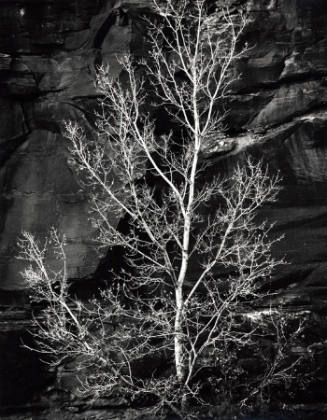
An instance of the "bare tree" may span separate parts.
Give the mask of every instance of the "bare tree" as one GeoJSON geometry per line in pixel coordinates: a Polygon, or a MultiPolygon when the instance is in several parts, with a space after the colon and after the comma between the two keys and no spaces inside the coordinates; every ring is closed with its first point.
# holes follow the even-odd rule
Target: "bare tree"
{"type": "MultiPolygon", "coordinates": [[[[102,291],[101,299],[80,302],[69,295],[64,241],[52,232],[52,248],[63,265],[56,271],[46,266],[44,256],[51,248],[40,244],[27,232],[20,241],[21,257],[31,263],[24,276],[35,297],[48,302],[44,320],[37,320],[38,351],[51,354],[49,362],[56,365],[73,358],[77,361],[82,391],[94,397],[120,396],[130,401],[145,397],[157,410],[168,407],[179,415],[190,406],[209,404],[214,400],[237,401],[242,405],[250,404],[259,396],[265,399],[273,384],[289,381],[299,357],[285,363],[284,352],[288,344],[277,311],[256,312],[252,307],[270,296],[268,284],[272,271],[282,262],[271,257],[271,248],[276,241],[269,238],[270,226],[257,220],[258,209],[265,203],[275,201],[278,188],[278,179],[270,175],[267,168],[248,159],[245,167],[237,166],[231,175],[207,176],[203,151],[214,141],[224,138],[225,101],[236,78],[234,64],[245,50],[238,42],[247,21],[242,13],[229,10],[227,2],[199,0],[152,0],[157,19],[147,20],[149,57],[140,61],[129,55],[117,58],[126,78],[113,80],[107,67],[99,70],[97,84],[101,97],[101,110],[97,116],[98,138],[91,140],[77,123],[69,122],[66,127],[75,169],[92,202],[92,218],[99,231],[97,242],[106,249],[122,245],[127,268],[115,273],[114,285],[102,291]],[[157,108],[168,116],[173,128],[159,135],[152,115],[157,108]],[[128,231],[121,232],[109,222],[111,213],[128,220],[128,231]],[[250,378],[248,366],[236,363],[241,355],[255,360],[256,372],[250,378]],[[274,332],[273,345],[265,349],[259,343],[269,330],[274,332]],[[214,398],[205,396],[209,391],[214,398]]],[[[292,333],[294,338],[302,328],[298,325],[292,333]]]]}

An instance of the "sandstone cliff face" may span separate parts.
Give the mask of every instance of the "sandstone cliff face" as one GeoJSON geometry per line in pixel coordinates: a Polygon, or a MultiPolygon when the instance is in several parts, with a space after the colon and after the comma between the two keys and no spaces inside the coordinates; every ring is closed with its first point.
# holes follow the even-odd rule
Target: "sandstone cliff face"
{"type": "Polygon", "coordinates": [[[113,66],[113,71],[117,71],[113,57],[119,52],[128,50],[131,33],[130,24],[121,17],[115,1],[70,1],[31,1],[23,2],[2,3],[0,10],[1,33],[0,52],[1,126],[0,130],[1,192],[0,289],[16,290],[24,287],[19,276],[20,266],[15,259],[15,241],[22,229],[32,231],[41,236],[45,236],[51,226],[56,226],[61,232],[65,231],[68,237],[71,275],[76,278],[94,272],[97,260],[90,246],[92,229],[88,221],[87,206],[67,164],[67,144],[61,134],[64,120],[92,118],[95,92],[94,81],[95,65],[101,60],[108,60],[113,66]]]}
{"type": "MultiPolygon", "coordinates": [[[[70,243],[68,252],[72,277],[82,277],[95,271],[98,261],[91,244],[92,228],[87,217],[87,204],[68,165],[67,141],[62,136],[63,122],[69,119],[92,120],[97,93],[94,84],[95,66],[102,62],[110,63],[112,74],[120,74],[115,56],[130,49],[138,54],[142,54],[142,42],[135,23],[138,14],[150,1],[66,1],[34,1],[3,3],[0,12],[1,31],[0,48],[0,119],[1,196],[0,285],[1,290],[15,290],[24,288],[19,274],[20,266],[15,257],[15,240],[23,229],[44,237],[52,224],[67,235],[70,243]]],[[[323,1],[256,1],[245,1],[251,18],[245,37],[252,49],[239,65],[242,76],[231,102],[230,126],[237,135],[244,135],[249,130],[256,133],[263,153],[275,166],[282,169],[286,183],[295,197],[288,205],[302,208],[303,216],[306,208],[296,201],[296,191],[305,190],[304,197],[311,193],[309,214],[312,219],[314,211],[323,211],[323,195],[316,196],[317,187],[320,191],[326,181],[324,135],[327,100],[327,39],[325,33],[327,25],[326,6],[323,1]],[[314,208],[316,198],[319,202],[320,210],[314,208]]],[[[313,240],[308,236],[306,243],[313,240]]]]}
{"type": "MultiPolygon", "coordinates": [[[[96,270],[99,260],[91,240],[94,233],[87,214],[88,205],[68,165],[67,143],[62,134],[62,121],[70,119],[92,121],[97,94],[94,82],[95,66],[102,62],[110,63],[112,73],[119,75],[120,68],[114,56],[129,49],[138,54],[142,54],[142,39],[138,31],[136,22],[138,13],[149,4],[149,0],[25,0],[8,2],[0,0],[0,292],[0,304],[17,303],[17,291],[24,291],[24,285],[19,274],[21,267],[16,259],[15,241],[22,230],[29,230],[42,237],[54,226],[67,235],[69,243],[68,256],[71,276],[77,278],[88,276],[96,270]]],[[[217,159],[217,165],[228,163],[243,153],[244,147],[268,161],[273,169],[280,170],[284,180],[284,189],[276,206],[265,211],[265,216],[277,221],[277,230],[285,232],[285,239],[276,251],[285,255],[290,264],[276,278],[286,300],[318,309],[323,320],[326,307],[327,249],[327,142],[327,4],[324,0],[239,0],[235,4],[245,4],[252,18],[244,37],[252,48],[239,65],[242,76],[230,104],[229,124],[237,139],[237,148],[223,161],[217,159]]],[[[1,337],[9,351],[9,343],[18,343],[16,333],[9,338],[10,325],[24,325],[8,316],[6,331],[1,337]]],[[[6,370],[0,365],[0,376],[6,370]]]]}

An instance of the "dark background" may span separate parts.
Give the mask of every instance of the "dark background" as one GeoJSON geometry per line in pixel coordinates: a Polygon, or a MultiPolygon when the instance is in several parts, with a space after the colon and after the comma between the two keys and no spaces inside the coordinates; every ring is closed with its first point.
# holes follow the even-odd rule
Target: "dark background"
{"type": "MultiPolygon", "coordinates": [[[[88,205],[67,164],[68,157],[66,143],[61,133],[64,119],[78,119],[91,127],[97,92],[93,83],[96,64],[110,63],[112,75],[119,75],[120,69],[115,56],[129,50],[138,55],[144,54],[144,41],[141,34],[139,17],[149,4],[147,0],[106,1],[102,0],[0,0],[0,334],[0,415],[14,413],[12,418],[30,418],[29,410],[50,406],[57,407],[63,403],[79,405],[82,413],[86,410],[82,403],[68,400],[69,373],[63,373],[58,381],[34,355],[21,347],[22,342],[29,342],[30,311],[27,293],[19,273],[23,266],[17,259],[16,239],[22,230],[28,230],[43,238],[54,225],[69,238],[68,255],[71,275],[87,291],[89,286],[98,280],[94,273],[99,273],[100,256],[95,252],[92,240],[93,229],[88,220],[88,205]]],[[[263,211],[263,216],[276,223],[276,231],[285,233],[285,238],[274,252],[285,256],[289,264],[276,273],[274,283],[280,293],[278,299],[300,315],[305,311],[313,312],[315,321],[308,346],[315,345],[318,352],[318,363],[322,368],[326,359],[327,255],[327,3],[323,0],[249,0],[235,2],[235,7],[246,6],[251,16],[244,38],[252,48],[239,64],[242,76],[230,101],[229,127],[236,139],[236,148],[223,158],[208,154],[215,169],[227,169],[247,151],[269,162],[272,171],[281,170],[284,187],[277,204],[263,211]]],[[[306,409],[319,413],[316,418],[323,419],[327,390],[326,381],[320,370],[315,388],[299,399],[306,409]]],[[[46,418],[61,419],[53,407],[53,417],[48,413],[46,418]]]]}

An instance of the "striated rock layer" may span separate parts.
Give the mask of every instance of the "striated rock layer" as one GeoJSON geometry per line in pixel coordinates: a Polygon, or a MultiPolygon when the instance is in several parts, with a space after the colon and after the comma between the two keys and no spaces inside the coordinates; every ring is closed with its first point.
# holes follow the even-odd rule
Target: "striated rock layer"
{"type": "MultiPolygon", "coordinates": [[[[62,135],[63,120],[80,119],[87,124],[92,120],[97,94],[94,84],[95,67],[101,63],[110,63],[112,74],[117,76],[120,71],[115,55],[131,50],[136,54],[142,54],[142,41],[136,16],[149,5],[149,0],[14,0],[10,1],[0,0],[0,303],[3,308],[0,318],[0,342],[3,355],[0,359],[0,406],[30,403],[37,394],[48,386],[49,372],[31,389],[28,385],[29,377],[38,361],[18,347],[29,315],[22,310],[9,311],[9,305],[23,305],[25,299],[24,286],[19,272],[22,268],[16,258],[16,239],[22,230],[28,230],[43,238],[53,225],[67,235],[70,277],[79,278],[90,276],[98,268],[99,260],[92,243],[93,229],[88,219],[88,204],[68,165],[67,142],[62,135]],[[9,364],[5,362],[7,353],[15,354],[9,364]]],[[[227,165],[247,150],[269,162],[273,170],[280,170],[284,180],[284,189],[277,204],[264,210],[264,216],[277,221],[276,229],[286,235],[276,252],[285,256],[289,263],[278,275],[276,284],[282,292],[283,301],[314,310],[322,323],[325,319],[327,295],[326,291],[327,269],[327,141],[327,5],[325,0],[238,0],[237,4],[245,4],[252,18],[244,37],[252,48],[239,65],[242,77],[230,102],[229,125],[237,140],[236,148],[224,158],[211,156],[216,168],[227,165]]]]}

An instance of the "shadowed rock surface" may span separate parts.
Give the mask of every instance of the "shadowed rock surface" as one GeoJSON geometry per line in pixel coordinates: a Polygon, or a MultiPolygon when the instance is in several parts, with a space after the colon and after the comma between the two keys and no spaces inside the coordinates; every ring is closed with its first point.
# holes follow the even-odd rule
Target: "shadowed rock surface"
{"type": "MultiPolygon", "coordinates": [[[[34,404],[47,405],[56,394],[53,404],[57,404],[61,397],[60,383],[55,393],[51,374],[42,367],[34,355],[20,348],[21,338],[28,340],[25,330],[29,321],[28,300],[19,272],[22,267],[15,257],[17,237],[23,229],[44,238],[52,225],[67,235],[70,277],[84,278],[97,271],[100,259],[91,240],[94,232],[87,215],[88,204],[68,165],[67,141],[62,136],[63,120],[82,120],[88,127],[94,117],[97,93],[94,83],[95,67],[102,63],[110,63],[112,74],[119,76],[120,70],[115,55],[131,50],[140,55],[144,52],[138,17],[150,2],[146,0],[34,0],[8,1],[0,0],[0,292],[0,409],[11,411],[34,404]],[[30,385],[30,377],[37,375],[38,379],[30,385]]],[[[275,231],[286,233],[276,252],[285,255],[289,264],[279,272],[275,280],[276,288],[281,292],[278,299],[299,310],[314,310],[322,326],[326,321],[327,290],[327,5],[325,0],[238,0],[235,5],[245,4],[252,18],[244,36],[252,48],[239,65],[242,76],[230,101],[229,127],[235,138],[235,146],[223,157],[215,153],[215,145],[205,153],[216,169],[231,166],[246,150],[268,162],[273,170],[281,170],[284,187],[277,204],[264,210],[263,216],[277,222],[275,231]]],[[[321,334],[314,342],[325,352],[327,335],[321,334]]],[[[327,393],[321,388],[317,402],[323,403],[327,393]]]]}

